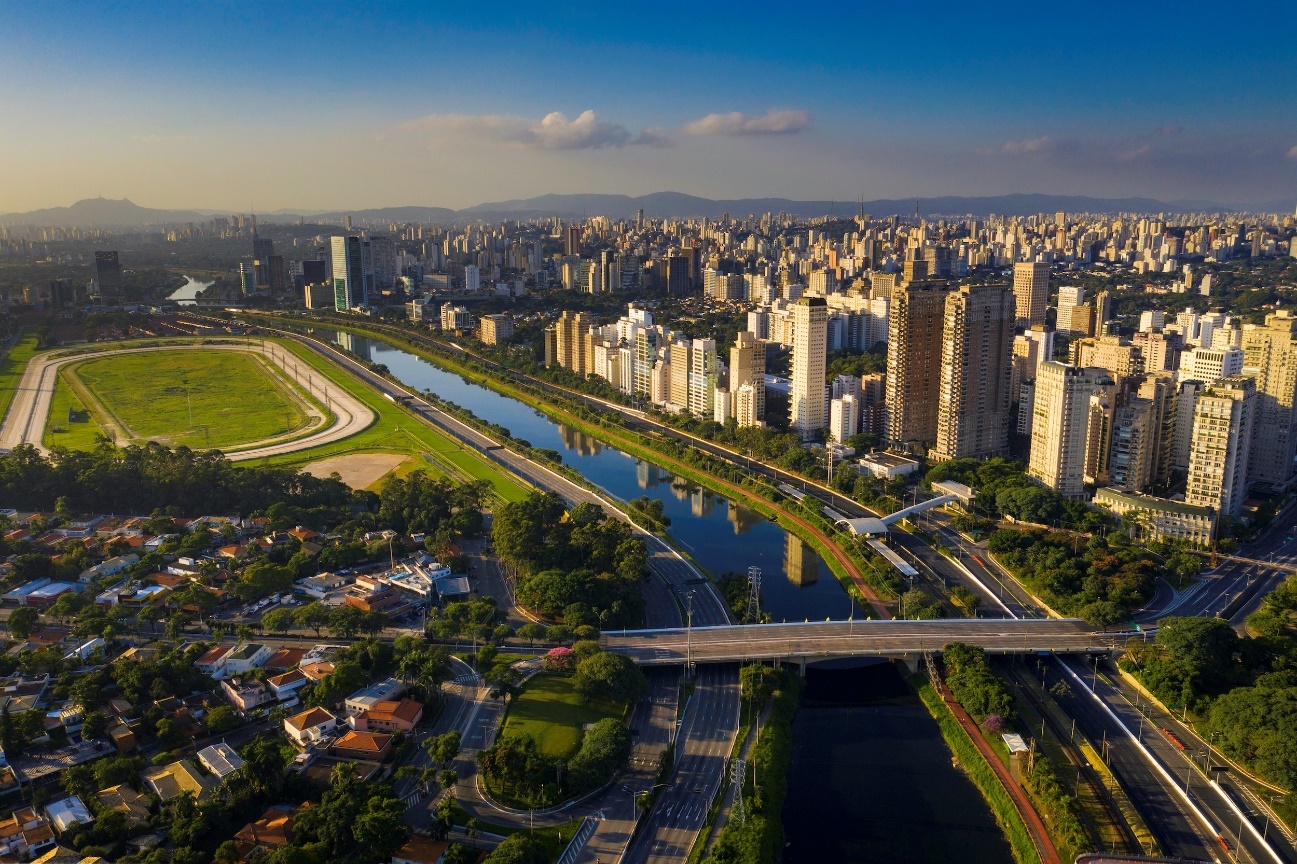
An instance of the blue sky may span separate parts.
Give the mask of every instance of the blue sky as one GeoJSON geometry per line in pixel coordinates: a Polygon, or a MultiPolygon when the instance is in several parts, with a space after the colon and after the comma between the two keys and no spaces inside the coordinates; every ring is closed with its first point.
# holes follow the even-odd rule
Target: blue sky
{"type": "Polygon", "coordinates": [[[1229,204],[1297,197],[1297,9],[1291,4],[1014,4],[608,4],[247,4],[7,3],[0,28],[0,115],[17,122],[0,123],[0,212],[49,206],[99,194],[162,207],[352,208],[404,204],[454,206],[554,192],[686,192],[712,197],[840,198],[1038,192],[1217,200],[1229,204]]]}

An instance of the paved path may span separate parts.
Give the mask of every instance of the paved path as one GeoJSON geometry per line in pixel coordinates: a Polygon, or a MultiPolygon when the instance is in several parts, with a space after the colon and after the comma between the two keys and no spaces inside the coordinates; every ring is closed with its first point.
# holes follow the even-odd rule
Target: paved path
{"type": "Polygon", "coordinates": [[[193,343],[116,349],[99,352],[57,356],[60,351],[42,353],[32,358],[26,369],[9,411],[0,427],[0,450],[11,450],[21,444],[31,444],[43,453],[49,453],[42,441],[59,370],[63,365],[84,360],[151,351],[187,349],[235,350],[258,354],[281,370],[326,404],[336,417],[333,423],[306,436],[225,453],[233,461],[248,461],[297,451],[341,440],[362,431],[374,422],[375,414],[356,398],[320,376],[293,355],[272,344],[240,343],[199,346],[193,343]]]}

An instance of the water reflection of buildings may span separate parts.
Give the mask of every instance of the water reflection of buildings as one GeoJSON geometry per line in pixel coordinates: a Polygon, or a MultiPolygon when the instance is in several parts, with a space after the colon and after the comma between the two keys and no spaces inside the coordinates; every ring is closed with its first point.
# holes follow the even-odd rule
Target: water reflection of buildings
{"type": "Polygon", "coordinates": [[[636,466],[636,478],[638,487],[645,490],[657,487],[662,481],[663,477],[671,476],[657,466],[640,459],[636,466]]]}
{"type": "Polygon", "coordinates": [[[595,439],[568,426],[560,425],[560,433],[565,449],[574,450],[581,456],[591,456],[598,455],[602,450],[601,444],[595,439]]]}
{"type": "Polygon", "coordinates": [[[807,586],[815,584],[818,580],[819,576],[818,560],[816,554],[799,538],[789,532],[786,535],[786,542],[784,566],[785,575],[789,582],[798,586],[807,586]]]}
{"type": "Polygon", "coordinates": [[[717,496],[704,488],[698,487],[692,490],[690,495],[691,513],[696,518],[708,518],[713,515],[716,505],[717,496]]]}
{"type": "Polygon", "coordinates": [[[339,347],[371,363],[371,346],[369,340],[362,336],[358,336],[346,331],[339,331],[337,335],[339,347]]]}
{"type": "Polygon", "coordinates": [[[688,500],[691,494],[691,484],[686,480],[679,477],[673,477],[671,483],[671,490],[674,497],[681,502],[688,500]]]}
{"type": "Polygon", "coordinates": [[[762,521],[763,517],[751,509],[743,507],[733,502],[728,502],[727,520],[733,525],[735,535],[745,533],[762,521]]]}

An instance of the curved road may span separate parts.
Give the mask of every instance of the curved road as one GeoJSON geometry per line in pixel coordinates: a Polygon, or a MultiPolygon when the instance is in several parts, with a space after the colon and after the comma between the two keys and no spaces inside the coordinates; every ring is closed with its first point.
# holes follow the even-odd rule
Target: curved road
{"type": "MultiPolygon", "coordinates": [[[[200,347],[204,349],[235,350],[258,354],[299,383],[304,370],[296,357],[274,347],[249,343],[195,346],[192,342],[177,345],[119,349],[58,357],[52,352],[35,355],[28,364],[0,431],[0,450],[11,450],[22,444],[30,444],[43,453],[49,452],[42,442],[46,423],[60,368],[68,363],[127,354],[200,347]]],[[[318,381],[307,368],[306,389],[326,404],[336,416],[333,423],[308,435],[294,439],[268,443],[225,454],[231,461],[247,461],[294,452],[340,440],[362,431],[375,421],[375,413],[345,390],[329,384],[321,375],[318,381]]]]}

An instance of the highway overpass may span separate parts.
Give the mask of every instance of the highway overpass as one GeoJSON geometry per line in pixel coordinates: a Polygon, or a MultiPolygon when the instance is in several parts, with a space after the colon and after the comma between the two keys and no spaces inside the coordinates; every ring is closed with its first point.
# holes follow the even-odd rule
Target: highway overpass
{"type": "Polygon", "coordinates": [[[604,633],[600,640],[606,649],[622,654],[642,665],[663,665],[781,659],[799,661],[860,656],[903,656],[938,651],[952,641],[979,646],[989,653],[1071,653],[1106,652],[1123,646],[1131,634],[1098,632],[1078,619],[940,619],[927,621],[885,620],[844,621],[659,629],[604,633]]]}

